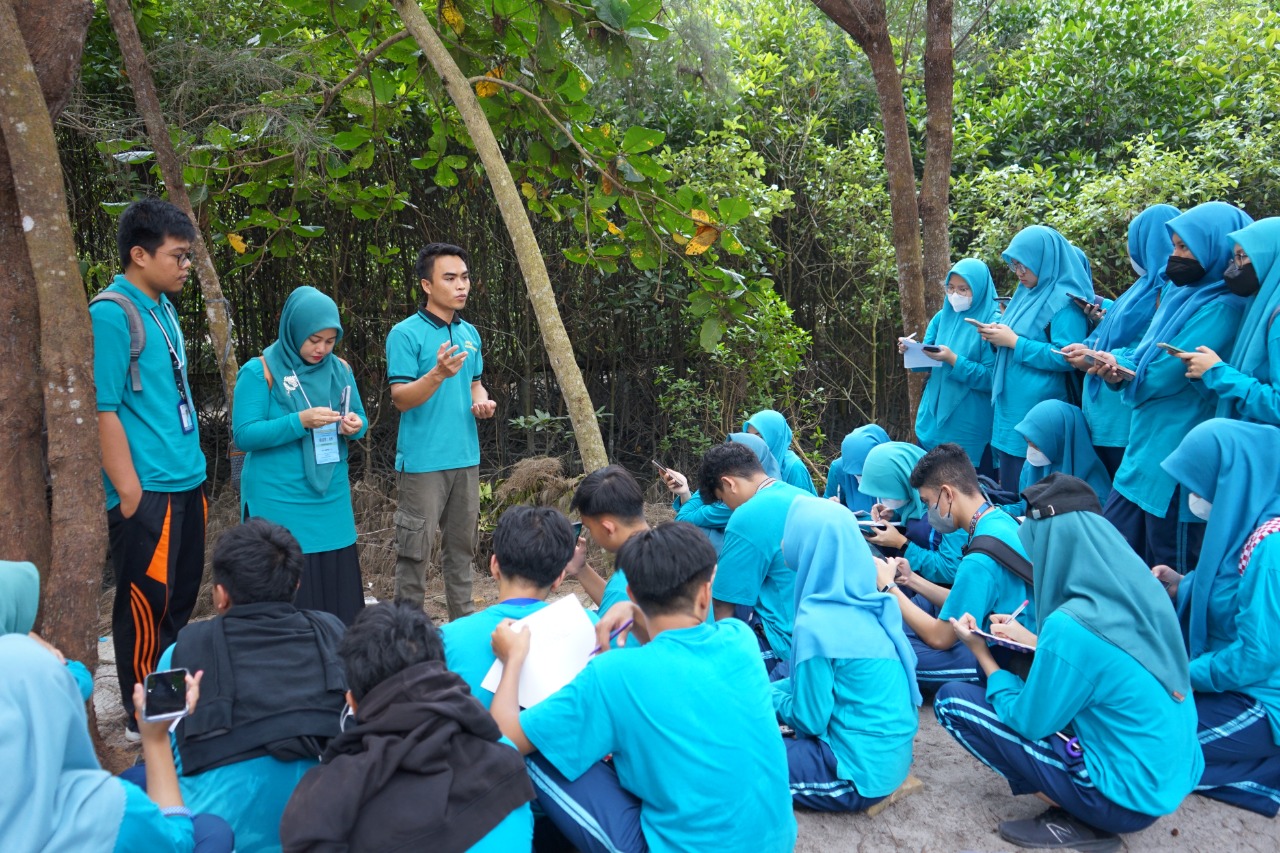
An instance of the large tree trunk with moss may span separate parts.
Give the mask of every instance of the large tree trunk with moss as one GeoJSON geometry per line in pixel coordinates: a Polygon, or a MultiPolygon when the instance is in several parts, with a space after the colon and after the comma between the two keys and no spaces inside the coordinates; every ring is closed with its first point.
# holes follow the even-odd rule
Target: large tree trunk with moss
{"type": "Polygon", "coordinates": [[[0,454],[0,474],[9,492],[0,529],[2,556],[34,561],[42,572],[41,631],[51,642],[92,669],[96,665],[98,608],[106,530],[93,378],[92,332],[69,220],[50,106],[61,110],[76,78],[92,6],[82,1],[23,5],[21,20],[10,0],[0,0],[0,133],[4,137],[0,163],[0,209],[13,214],[0,221],[0,265],[3,269],[4,348],[16,356],[6,362],[6,385],[19,393],[6,399],[6,420],[19,426],[17,434],[10,430],[5,454],[0,454]],[[9,528],[10,517],[20,522],[9,528]]]}
{"type": "Polygon", "coordinates": [[[949,240],[949,189],[953,152],[953,103],[954,93],[953,0],[929,0],[927,7],[924,65],[924,83],[927,109],[925,135],[925,160],[919,198],[919,211],[923,231],[924,293],[926,309],[930,316],[940,309],[943,298],[942,281],[952,264],[949,240]]]}
{"type": "Polygon", "coordinates": [[[559,312],[547,269],[524,205],[496,139],[474,92],[455,61],[414,0],[391,0],[393,4],[435,71],[442,79],[465,124],[487,174],[506,227],[511,237],[548,356],[567,406],[584,469],[591,471],[607,465],[608,460],[595,411],[559,312]]]}
{"type": "Polygon", "coordinates": [[[229,304],[223,294],[219,277],[210,255],[186,189],[183,166],[175,151],[157,94],[154,80],[128,0],[105,0],[139,112],[143,118],[170,201],[186,213],[196,227],[194,249],[196,270],[204,301],[209,332],[226,395],[229,423],[238,364],[232,344],[229,304]]]}

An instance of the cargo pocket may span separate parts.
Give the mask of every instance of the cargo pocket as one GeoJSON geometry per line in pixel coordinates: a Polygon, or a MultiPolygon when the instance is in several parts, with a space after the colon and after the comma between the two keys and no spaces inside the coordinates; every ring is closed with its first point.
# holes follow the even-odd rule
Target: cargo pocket
{"type": "Polygon", "coordinates": [[[395,548],[398,557],[412,561],[421,561],[425,559],[425,518],[397,509],[394,516],[394,522],[396,530],[395,548]]]}

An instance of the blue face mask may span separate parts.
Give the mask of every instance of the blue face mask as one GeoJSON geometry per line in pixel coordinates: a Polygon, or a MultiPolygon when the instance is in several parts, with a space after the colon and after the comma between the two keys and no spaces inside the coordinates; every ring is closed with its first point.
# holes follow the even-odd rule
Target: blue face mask
{"type": "Polygon", "coordinates": [[[954,518],[953,505],[949,507],[948,513],[944,515],[940,513],[941,492],[937,502],[933,505],[927,507],[927,520],[936,532],[942,535],[946,535],[954,532],[959,528],[954,518]]]}

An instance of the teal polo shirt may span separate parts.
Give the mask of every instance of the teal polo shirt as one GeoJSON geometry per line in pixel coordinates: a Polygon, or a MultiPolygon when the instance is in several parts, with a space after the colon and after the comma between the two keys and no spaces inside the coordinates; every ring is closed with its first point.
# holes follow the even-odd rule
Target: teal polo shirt
{"type": "MultiPolygon", "coordinates": [[[[94,376],[97,412],[116,412],[124,429],[135,469],[144,491],[176,493],[194,489],[206,480],[206,461],[200,446],[199,432],[192,412],[194,430],[184,435],[179,410],[179,396],[166,334],[183,365],[182,374],[188,400],[192,400],[187,380],[185,345],[174,308],[162,293],[157,301],[150,298],[119,274],[106,290],[123,293],[138,307],[147,339],[138,361],[142,390],[135,393],[130,380],[130,334],[124,309],[113,303],[99,302],[90,307],[94,344],[94,376]]],[[[108,510],[120,504],[119,495],[104,471],[103,476],[108,510]]]]}
{"type": "Polygon", "coordinates": [[[477,329],[456,314],[450,323],[424,309],[394,326],[388,335],[386,344],[388,381],[391,385],[410,383],[420,378],[436,366],[438,349],[442,343],[459,346],[468,356],[457,375],[445,380],[426,402],[400,414],[395,469],[407,473],[425,473],[478,466],[480,457],[476,419],[472,412],[471,384],[481,378],[483,363],[480,338],[477,329]]]}

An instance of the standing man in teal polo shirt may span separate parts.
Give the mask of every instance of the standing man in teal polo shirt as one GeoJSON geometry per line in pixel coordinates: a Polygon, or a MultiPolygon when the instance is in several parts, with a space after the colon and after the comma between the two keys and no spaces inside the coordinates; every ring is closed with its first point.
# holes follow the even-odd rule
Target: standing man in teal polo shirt
{"type": "Polygon", "coordinates": [[[434,242],[421,249],[414,269],[426,297],[424,306],[391,329],[386,342],[388,374],[393,404],[401,412],[395,466],[398,473],[399,505],[395,516],[397,552],[395,598],[423,607],[425,575],[437,529],[441,532],[441,558],[449,620],[455,620],[472,612],[472,570],[479,510],[479,448],[476,418],[491,418],[497,408],[481,382],[483,363],[480,338],[476,328],[457,315],[465,305],[471,287],[468,252],[455,245],[434,242]]]}
{"type": "Polygon", "coordinates": [[[123,270],[90,307],[94,341],[94,374],[111,552],[117,586],[113,614],[113,637],[128,739],[137,740],[132,688],[155,668],[159,654],[173,643],[194,609],[203,572],[207,504],[204,492],[206,464],[200,445],[195,409],[187,377],[187,358],[177,313],[167,297],[181,292],[190,269],[194,225],[176,206],[152,197],[131,204],[120,217],[117,239],[123,270]],[[135,360],[130,347],[145,341],[135,360]],[[131,316],[141,327],[131,332],[131,316]]]}

